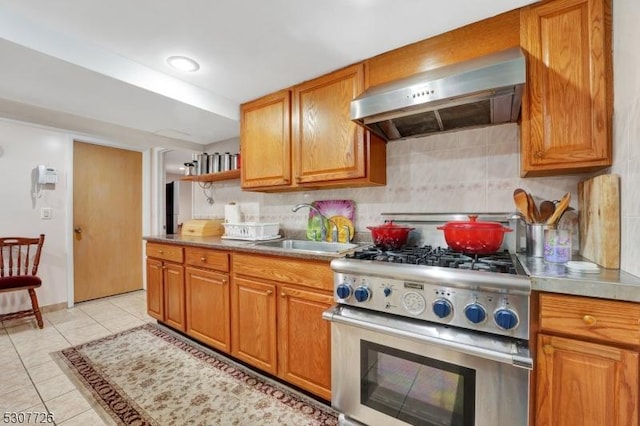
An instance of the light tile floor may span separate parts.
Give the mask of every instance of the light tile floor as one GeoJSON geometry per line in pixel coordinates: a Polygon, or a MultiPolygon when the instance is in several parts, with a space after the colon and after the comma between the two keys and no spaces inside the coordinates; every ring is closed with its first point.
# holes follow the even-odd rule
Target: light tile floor
{"type": "MultiPolygon", "coordinates": [[[[5,413],[52,413],[55,424],[68,426],[75,425],[104,425],[103,421],[53,360],[49,353],[119,332],[149,322],[156,322],[146,314],[146,294],[143,290],[122,295],[76,304],[74,308],[60,310],[43,314],[44,328],[38,329],[34,317],[2,322],[0,329],[0,370],[3,375],[0,381],[0,417],[0,423],[5,424],[13,423],[5,420],[5,413]]],[[[45,424],[41,416],[36,420],[33,416],[30,423],[45,424]]]]}

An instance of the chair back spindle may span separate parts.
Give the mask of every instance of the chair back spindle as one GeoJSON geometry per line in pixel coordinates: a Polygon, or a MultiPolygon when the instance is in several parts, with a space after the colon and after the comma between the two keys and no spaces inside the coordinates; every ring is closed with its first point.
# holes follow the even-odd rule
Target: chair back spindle
{"type": "Polygon", "coordinates": [[[36,276],[41,255],[41,251],[44,241],[44,235],[42,234],[37,238],[8,237],[0,238],[0,277],[23,276],[29,275],[36,276]]]}

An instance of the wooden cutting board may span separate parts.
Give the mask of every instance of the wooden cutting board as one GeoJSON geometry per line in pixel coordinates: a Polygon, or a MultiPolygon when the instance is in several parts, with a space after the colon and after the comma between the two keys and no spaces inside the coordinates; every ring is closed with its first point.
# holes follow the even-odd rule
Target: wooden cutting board
{"type": "Polygon", "coordinates": [[[578,187],[579,209],[580,254],[585,258],[605,268],[618,269],[620,264],[620,179],[618,175],[609,174],[595,177],[579,183],[578,187]]]}

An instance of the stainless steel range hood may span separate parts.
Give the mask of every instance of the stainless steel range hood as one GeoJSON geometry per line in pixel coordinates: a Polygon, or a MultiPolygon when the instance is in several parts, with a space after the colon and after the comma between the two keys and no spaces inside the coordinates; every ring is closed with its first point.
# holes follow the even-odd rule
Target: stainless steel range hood
{"type": "Polygon", "coordinates": [[[414,75],[404,79],[371,88],[351,102],[351,119],[359,123],[387,140],[393,140],[427,135],[432,133],[511,122],[515,122],[519,116],[522,90],[526,79],[524,54],[518,46],[503,51],[414,75]]]}

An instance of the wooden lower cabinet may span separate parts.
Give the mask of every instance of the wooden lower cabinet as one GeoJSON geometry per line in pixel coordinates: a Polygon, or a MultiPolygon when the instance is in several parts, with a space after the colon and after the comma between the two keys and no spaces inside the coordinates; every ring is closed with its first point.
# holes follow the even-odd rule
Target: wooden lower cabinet
{"type": "Polygon", "coordinates": [[[278,326],[278,346],[279,376],[285,380],[306,389],[327,400],[331,400],[331,350],[330,341],[331,336],[330,323],[321,319],[324,311],[334,304],[333,295],[309,291],[287,286],[281,286],[279,291],[278,326]]]}
{"type": "Polygon", "coordinates": [[[635,303],[553,294],[541,293],[539,300],[539,326],[540,332],[537,336],[535,373],[536,381],[535,426],[638,426],[639,383],[639,349],[637,339],[640,310],[635,303]]]}
{"type": "Polygon", "coordinates": [[[149,315],[180,331],[185,331],[184,271],[182,248],[177,246],[148,243],[146,249],[148,255],[146,263],[147,271],[147,310],[149,315]]]}
{"type": "Polygon", "coordinates": [[[164,294],[162,261],[155,259],[149,258],[146,260],[147,294],[147,313],[152,317],[160,321],[164,320],[164,294]]]}
{"type": "Polygon", "coordinates": [[[184,267],[181,265],[165,262],[154,259],[147,259],[147,311],[149,315],[166,324],[181,331],[185,331],[184,287],[184,267]]]}
{"type": "Polygon", "coordinates": [[[186,328],[187,334],[205,344],[225,352],[230,352],[230,308],[229,279],[228,274],[191,267],[187,267],[185,276],[186,328]]]}
{"type": "Polygon", "coordinates": [[[322,319],[322,312],[332,305],[333,275],[328,262],[302,259],[235,253],[232,259],[232,354],[238,358],[318,396],[327,400],[331,400],[331,336],[330,323],[322,319]]]}
{"type": "Polygon", "coordinates": [[[275,296],[276,286],[259,280],[235,277],[232,290],[233,310],[232,331],[233,329],[232,354],[239,359],[272,374],[277,374],[276,320],[276,300],[275,296]]]}
{"type": "Polygon", "coordinates": [[[638,406],[638,352],[614,347],[542,334],[538,338],[537,384],[538,388],[537,415],[537,425],[615,426],[630,425],[637,425],[638,406]]]}
{"type": "Polygon", "coordinates": [[[333,274],[327,261],[255,254],[179,245],[147,243],[147,308],[150,316],[208,346],[231,355],[241,361],[327,400],[331,400],[331,334],[330,323],[322,318],[322,312],[333,304],[333,274]]]}

